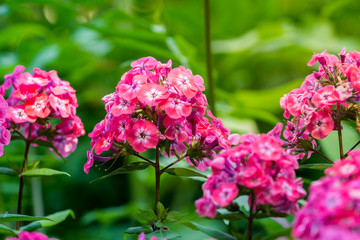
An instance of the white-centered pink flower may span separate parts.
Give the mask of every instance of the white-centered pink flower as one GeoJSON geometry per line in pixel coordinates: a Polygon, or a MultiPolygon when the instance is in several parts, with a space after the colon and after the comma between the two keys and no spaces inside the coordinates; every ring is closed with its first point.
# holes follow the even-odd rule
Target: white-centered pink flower
{"type": "Polygon", "coordinates": [[[138,96],[139,101],[151,107],[156,105],[162,101],[163,100],[168,98],[169,94],[168,90],[165,86],[154,83],[150,83],[143,85],[140,90],[138,96]]]}
{"type": "Polygon", "coordinates": [[[158,132],[156,125],[153,123],[149,121],[145,120],[137,120],[139,121],[135,122],[132,128],[129,132],[128,136],[128,140],[129,144],[133,147],[135,151],[139,152],[143,152],[150,148],[152,148],[156,146],[159,140],[157,130],[158,132]]]}

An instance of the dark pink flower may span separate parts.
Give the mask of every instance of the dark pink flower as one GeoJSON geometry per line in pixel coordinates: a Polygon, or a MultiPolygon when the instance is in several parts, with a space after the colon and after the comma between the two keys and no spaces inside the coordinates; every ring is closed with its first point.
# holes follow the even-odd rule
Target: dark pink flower
{"type": "Polygon", "coordinates": [[[173,68],[168,75],[168,80],[170,85],[175,87],[175,88],[181,95],[185,95],[186,97],[190,99],[194,97],[198,89],[195,82],[193,75],[187,71],[183,68],[173,68]]]}
{"type": "Polygon", "coordinates": [[[327,113],[323,111],[317,111],[319,112],[314,112],[312,116],[309,124],[307,127],[307,129],[315,139],[321,139],[325,137],[331,132],[333,131],[334,127],[334,123],[330,115],[330,114],[327,113]]]}
{"type": "Polygon", "coordinates": [[[161,102],[163,100],[168,98],[169,94],[168,90],[165,86],[153,83],[150,83],[143,85],[140,90],[138,96],[139,101],[150,106],[154,106],[161,102]]]}
{"type": "Polygon", "coordinates": [[[158,131],[156,126],[152,122],[144,120],[139,120],[134,123],[134,124],[132,128],[129,132],[128,137],[129,144],[133,147],[135,151],[139,152],[143,152],[150,148],[152,148],[156,146],[159,140],[157,132],[158,131]]]}
{"type": "Polygon", "coordinates": [[[6,240],[56,240],[58,239],[52,238],[48,238],[45,234],[36,232],[31,232],[23,231],[18,234],[18,237],[12,237],[4,239],[6,240]]]}
{"type": "Polygon", "coordinates": [[[236,197],[238,193],[238,188],[236,183],[234,182],[229,183],[221,184],[219,188],[215,189],[212,194],[212,196],[214,200],[214,202],[223,207],[229,205],[236,197]]]}
{"type": "Polygon", "coordinates": [[[48,96],[44,94],[39,94],[39,95],[26,101],[24,105],[25,107],[25,113],[29,116],[34,117],[45,118],[49,115],[51,111],[48,106],[48,96]]]}

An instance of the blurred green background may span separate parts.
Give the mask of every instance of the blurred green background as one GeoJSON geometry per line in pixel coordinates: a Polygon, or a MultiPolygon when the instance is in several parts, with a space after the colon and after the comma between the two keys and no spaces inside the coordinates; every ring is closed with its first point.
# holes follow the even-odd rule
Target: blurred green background
{"type": "MultiPolygon", "coordinates": [[[[79,105],[78,114],[83,120],[87,134],[104,117],[105,111],[101,97],[114,91],[122,74],[128,70],[132,61],[145,56],[152,56],[163,62],[173,59],[173,66],[184,65],[203,77],[207,85],[205,57],[204,18],[203,1],[185,0],[31,0],[2,0],[0,6],[0,75],[8,74],[19,64],[26,66],[29,72],[35,67],[47,70],[57,70],[60,77],[70,82],[76,90],[79,105]]],[[[349,50],[360,50],[360,6],[357,0],[211,0],[211,24],[217,116],[223,119],[225,126],[238,133],[253,132],[266,132],[282,119],[282,111],[279,105],[279,98],[294,88],[299,87],[304,78],[314,70],[306,65],[313,53],[325,50],[337,54],[344,46],[349,50]]],[[[72,177],[61,176],[32,181],[26,187],[26,197],[24,208],[27,214],[47,214],[64,209],[73,209],[77,217],[47,230],[49,234],[65,240],[80,239],[100,239],[105,240],[122,239],[124,228],[139,225],[131,215],[140,207],[146,208],[153,203],[154,183],[153,168],[135,173],[117,176],[90,184],[90,181],[105,174],[110,166],[104,166],[99,170],[93,167],[87,176],[83,171],[83,165],[86,161],[86,150],[90,148],[89,137],[80,137],[77,150],[68,157],[65,164],[46,149],[32,149],[30,160],[42,160],[41,165],[69,172],[72,177]],[[40,208],[32,209],[33,202],[40,208]],[[31,194],[38,197],[31,201],[31,194]]],[[[163,175],[161,201],[172,210],[187,212],[196,221],[221,229],[233,227],[222,222],[196,218],[194,211],[194,201],[202,195],[200,181],[163,175]]],[[[18,187],[17,179],[0,175],[0,213],[15,212],[18,187]]],[[[0,166],[7,166],[7,160],[21,162],[24,148],[23,143],[11,143],[5,150],[4,156],[0,158],[0,166]]],[[[170,225],[171,230],[181,233],[184,239],[203,239],[207,236],[180,225],[170,225]]],[[[265,226],[268,233],[282,227],[268,221],[259,221],[254,228],[259,229],[265,226]]],[[[321,144],[325,152],[333,153],[332,145],[335,137],[321,144]]],[[[316,179],[322,172],[306,173],[307,178],[316,179]]],[[[348,146],[357,137],[349,131],[348,146]]]]}

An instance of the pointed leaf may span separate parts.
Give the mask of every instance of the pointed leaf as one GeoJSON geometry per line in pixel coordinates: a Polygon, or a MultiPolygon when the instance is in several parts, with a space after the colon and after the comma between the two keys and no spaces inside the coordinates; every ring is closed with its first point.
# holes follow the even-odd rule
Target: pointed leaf
{"type": "Polygon", "coordinates": [[[54,213],[47,216],[45,217],[49,219],[50,220],[42,220],[33,222],[20,228],[21,231],[31,231],[35,230],[39,228],[50,227],[56,225],[65,220],[70,216],[75,219],[75,215],[73,211],[69,209],[67,210],[66,210],[54,213]]]}
{"type": "Polygon", "coordinates": [[[166,217],[167,211],[161,202],[158,202],[156,209],[157,207],[157,214],[161,220],[165,219],[166,217]]]}
{"type": "Polygon", "coordinates": [[[62,171],[58,171],[53,169],[47,168],[36,168],[38,169],[34,169],[26,171],[21,174],[21,176],[34,177],[48,176],[59,175],[66,175],[70,177],[71,175],[67,173],[62,171]]]}
{"type": "Polygon", "coordinates": [[[224,219],[232,221],[235,221],[243,219],[248,219],[248,217],[245,213],[241,212],[237,213],[233,213],[221,214],[216,215],[215,219],[224,219]]]}
{"type": "Polygon", "coordinates": [[[299,166],[299,169],[309,169],[324,170],[328,168],[333,166],[333,164],[323,163],[316,163],[312,164],[304,164],[299,166]]]}
{"type": "Polygon", "coordinates": [[[50,219],[45,217],[31,216],[19,214],[0,214],[0,222],[8,222],[25,221],[29,221],[46,220],[50,220],[50,219]]]}
{"type": "Polygon", "coordinates": [[[11,168],[1,167],[0,168],[0,174],[4,175],[15,176],[17,175],[11,168]]]}
{"type": "Polygon", "coordinates": [[[12,229],[5,225],[1,224],[0,225],[0,234],[15,236],[17,236],[17,231],[12,229]]]}
{"type": "Polygon", "coordinates": [[[173,211],[172,211],[168,213],[166,219],[165,218],[164,222],[176,222],[182,219],[182,218],[186,215],[179,212],[173,211]]]}
{"type": "Polygon", "coordinates": [[[192,177],[200,177],[207,178],[206,175],[203,174],[193,170],[186,168],[177,167],[175,168],[169,168],[165,170],[165,172],[171,175],[179,176],[192,177]]]}
{"type": "Polygon", "coordinates": [[[96,181],[104,179],[115,175],[122,174],[134,171],[141,170],[145,169],[150,166],[150,163],[144,162],[133,162],[126,166],[122,167],[121,167],[106,175],[96,179],[92,181],[91,182],[91,183],[96,181]]]}
{"type": "Polygon", "coordinates": [[[227,233],[217,230],[216,229],[201,225],[195,222],[182,222],[180,223],[194,230],[198,230],[208,235],[217,239],[218,240],[236,240],[236,238],[227,233]]]}
{"type": "Polygon", "coordinates": [[[150,233],[145,235],[148,237],[152,237],[153,236],[159,239],[160,240],[165,239],[169,240],[171,239],[175,239],[181,237],[180,235],[174,232],[173,232],[166,230],[160,230],[150,233]]]}
{"type": "Polygon", "coordinates": [[[131,227],[125,230],[124,232],[130,234],[140,234],[142,232],[147,233],[152,232],[152,229],[149,227],[144,227],[141,226],[137,227],[131,227]]]}
{"type": "Polygon", "coordinates": [[[152,225],[150,224],[154,223],[158,221],[158,218],[152,209],[150,209],[144,210],[140,209],[140,212],[135,214],[134,216],[139,222],[143,224],[147,224],[152,225]]]}

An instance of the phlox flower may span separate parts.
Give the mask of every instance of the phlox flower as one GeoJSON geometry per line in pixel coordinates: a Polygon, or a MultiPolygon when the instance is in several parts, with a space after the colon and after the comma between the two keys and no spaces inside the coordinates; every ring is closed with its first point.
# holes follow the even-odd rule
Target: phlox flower
{"type": "Polygon", "coordinates": [[[31,232],[23,231],[18,234],[18,237],[11,237],[4,239],[7,240],[56,240],[58,239],[52,238],[48,238],[45,234],[37,232],[31,232]]]}
{"type": "MultiPolygon", "coordinates": [[[[239,191],[246,192],[253,192],[255,201],[255,207],[260,210],[262,205],[270,205],[274,211],[286,213],[297,209],[297,200],[301,199],[306,193],[302,186],[300,179],[295,179],[295,174],[294,169],[298,168],[297,159],[285,151],[280,145],[284,142],[275,134],[275,130],[268,135],[264,134],[255,135],[251,134],[244,135],[240,137],[240,145],[225,150],[219,153],[215,159],[211,162],[212,173],[203,186],[204,196],[196,202],[197,212],[202,216],[214,217],[216,213],[217,208],[225,207],[233,202],[237,196],[239,191]]],[[[277,130],[281,129],[279,125],[277,130]]]]}
{"type": "Polygon", "coordinates": [[[169,94],[168,90],[165,86],[153,83],[149,83],[144,85],[143,85],[140,90],[138,96],[139,101],[152,107],[156,105],[163,100],[168,98],[169,94]]]}
{"type": "Polygon", "coordinates": [[[307,202],[295,215],[294,226],[292,234],[298,239],[356,239],[360,239],[360,231],[359,227],[360,221],[360,213],[359,209],[360,203],[360,150],[349,152],[349,158],[335,162],[334,166],[325,171],[326,175],[319,180],[312,183],[310,187],[310,193],[307,202]]]}
{"type": "MultiPolygon", "coordinates": [[[[198,75],[193,75],[191,71],[182,66],[173,69],[171,60],[164,64],[151,57],[145,57],[132,63],[132,68],[122,76],[116,87],[116,91],[103,97],[106,113],[105,119],[95,126],[93,132],[88,135],[92,138],[91,149],[95,150],[95,154],[99,154],[108,149],[112,151],[114,158],[123,155],[133,154],[133,150],[137,152],[143,152],[160,144],[161,154],[167,157],[174,156],[183,156],[190,165],[195,165],[197,169],[205,170],[209,167],[211,159],[215,156],[215,152],[239,143],[238,134],[231,135],[229,130],[224,127],[220,119],[216,118],[209,112],[208,116],[212,119],[211,123],[206,116],[207,101],[205,96],[202,92],[204,88],[204,80],[198,75]],[[112,142],[105,140],[112,135],[112,142]]],[[[97,157],[90,154],[86,166],[86,172],[97,157]]]]}
{"type": "Polygon", "coordinates": [[[195,82],[194,78],[190,72],[183,68],[174,68],[169,72],[168,76],[168,80],[170,85],[175,87],[175,88],[181,95],[185,95],[186,97],[190,99],[194,97],[198,89],[195,82]]]}
{"type": "Polygon", "coordinates": [[[132,128],[129,132],[128,137],[129,144],[133,147],[135,151],[139,152],[143,152],[150,148],[152,148],[156,146],[159,140],[157,132],[157,128],[156,125],[149,121],[143,120],[137,120],[139,121],[135,122],[132,128]]]}
{"type": "MultiPolygon", "coordinates": [[[[12,74],[5,76],[5,81],[0,88],[1,97],[5,95],[5,91],[12,86],[9,96],[6,100],[8,107],[6,110],[5,119],[1,120],[2,127],[6,127],[8,131],[17,133],[19,131],[23,132],[28,141],[33,142],[38,139],[48,142],[57,148],[58,152],[65,157],[75,150],[78,141],[77,138],[85,133],[83,125],[80,119],[76,115],[77,101],[75,91],[68,82],[61,80],[55,71],[48,72],[35,68],[32,74],[28,72],[23,72],[25,68],[22,66],[17,66],[12,74]]],[[[3,105],[1,102],[0,107],[0,118],[4,116],[3,105]]]]}
{"type": "Polygon", "coordinates": [[[334,123],[329,113],[327,113],[323,111],[317,111],[319,112],[314,112],[311,118],[311,120],[308,126],[307,125],[307,130],[310,132],[313,137],[317,139],[321,139],[327,136],[329,133],[333,131],[334,127],[334,123]]]}

